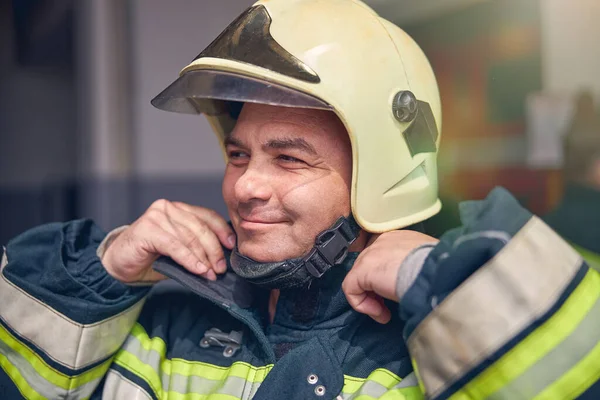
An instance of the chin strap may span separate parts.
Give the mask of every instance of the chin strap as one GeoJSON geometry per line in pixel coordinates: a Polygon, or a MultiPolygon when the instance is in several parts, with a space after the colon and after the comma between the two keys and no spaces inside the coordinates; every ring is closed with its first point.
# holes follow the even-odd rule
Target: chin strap
{"type": "Polygon", "coordinates": [[[352,216],[347,217],[340,217],[332,227],[319,234],[315,241],[315,245],[307,255],[301,258],[287,260],[275,263],[260,263],[242,255],[235,248],[230,257],[232,269],[239,275],[255,285],[269,289],[285,289],[304,285],[316,278],[320,278],[334,265],[342,263],[347,256],[349,247],[357,239],[361,229],[352,216]]]}

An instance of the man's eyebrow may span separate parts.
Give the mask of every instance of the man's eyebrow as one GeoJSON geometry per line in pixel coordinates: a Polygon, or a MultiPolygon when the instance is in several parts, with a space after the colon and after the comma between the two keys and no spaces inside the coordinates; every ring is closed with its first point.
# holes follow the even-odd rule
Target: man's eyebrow
{"type": "Polygon", "coordinates": [[[228,134],[225,138],[224,142],[225,146],[227,146],[231,145],[237,147],[243,148],[245,147],[243,143],[238,139],[229,135],[228,134]]]}
{"type": "Polygon", "coordinates": [[[282,138],[278,139],[274,139],[269,141],[264,145],[263,144],[263,149],[295,149],[300,150],[315,156],[318,154],[315,148],[303,138],[282,138]]]}

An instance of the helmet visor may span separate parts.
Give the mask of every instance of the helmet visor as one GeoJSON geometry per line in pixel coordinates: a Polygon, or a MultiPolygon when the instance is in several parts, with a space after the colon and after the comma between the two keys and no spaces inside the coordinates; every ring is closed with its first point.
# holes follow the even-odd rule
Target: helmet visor
{"type": "Polygon", "coordinates": [[[332,110],[332,106],[313,96],[279,84],[228,72],[209,70],[194,70],[185,73],[151,101],[152,105],[159,109],[180,113],[218,115],[230,112],[228,102],[244,103],[249,102],[288,107],[332,110]]]}

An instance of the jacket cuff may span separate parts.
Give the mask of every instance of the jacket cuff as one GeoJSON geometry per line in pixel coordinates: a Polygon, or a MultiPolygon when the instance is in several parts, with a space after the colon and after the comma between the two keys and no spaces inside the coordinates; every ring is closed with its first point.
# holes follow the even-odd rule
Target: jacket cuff
{"type": "Polygon", "coordinates": [[[396,283],[396,295],[400,302],[401,300],[415,281],[422,269],[425,261],[431,252],[435,247],[436,243],[431,243],[420,246],[410,252],[402,263],[398,275],[396,283]]]}
{"type": "Polygon", "coordinates": [[[108,248],[121,233],[129,227],[129,225],[125,225],[120,227],[116,228],[109,232],[99,245],[97,249],[96,254],[99,259],[102,259],[104,255],[108,248]]]}

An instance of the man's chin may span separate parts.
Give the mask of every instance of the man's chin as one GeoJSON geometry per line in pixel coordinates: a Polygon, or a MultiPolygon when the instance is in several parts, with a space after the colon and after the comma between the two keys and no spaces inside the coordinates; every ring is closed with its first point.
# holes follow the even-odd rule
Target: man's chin
{"type": "Polygon", "coordinates": [[[286,260],[300,257],[304,255],[304,252],[302,252],[297,249],[288,249],[276,248],[279,246],[266,246],[263,244],[258,244],[246,241],[238,242],[238,252],[242,255],[260,263],[266,263],[281,262],[286,260]]]}

